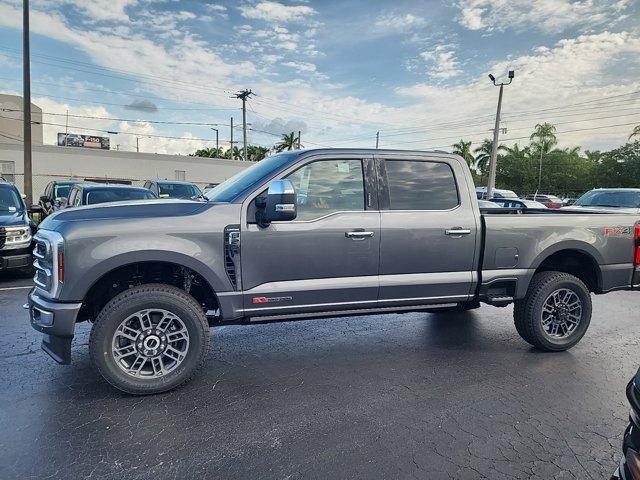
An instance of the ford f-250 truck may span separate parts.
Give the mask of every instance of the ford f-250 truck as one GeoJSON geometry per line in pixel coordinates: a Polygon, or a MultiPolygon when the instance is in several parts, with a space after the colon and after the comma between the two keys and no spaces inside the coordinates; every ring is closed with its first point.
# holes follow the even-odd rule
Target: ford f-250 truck
{"type": "Polygon", "coordinates": [[[447,153],[348,149],[291,151],[263,159],[207,193],[207,200],[152,201],[84,207],[55,213],[43,222],[35,239],[35,284],[28,301],[32,326],[44,334],[43,349],[60,363],[69,363],[76,322],[92,321],[89,349],[92,360],[105,379],[118,389],[139,395],[169,390],[185,382],[202,362],[209,344],[209,327],[218,324],[396,311],[471,309],[483,302],[501,306],[514,303],[515,328],[524,340],[544,351],[560,351],[572,347],[584,336],[591,319],[591,295],[640,286],[640,226],[637,215],[543,210],[511,211],[507,209],[479,210],[471,173],[463,159],[447,153]]]}

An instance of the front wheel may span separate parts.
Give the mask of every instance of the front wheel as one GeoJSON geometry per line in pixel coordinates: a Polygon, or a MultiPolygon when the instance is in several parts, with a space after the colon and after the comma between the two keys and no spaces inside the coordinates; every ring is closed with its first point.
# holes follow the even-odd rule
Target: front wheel
{"type": "Polygon", "coordinates": [[[129,289],[113,298],[102,310],[98,316],[91,332],[89,346],[91,358],[98,371],[111,385],[125,392],[138,395],[159,393],[170,390],[188,381],[203,361],[207,351],[209,338],[209,328],[201,306],[187,293],[174,287],[160,284],[148,284],[129,289]]]}
{"type": "Polygon", "coordinates": [[[514,319],[516,328],[521,337],[536,348],[546,351],[564,351],[578,343],[587,331],[591,319],[592,307],[590,292],[583,282],[575,276],[562,272],[551,272],[538,273],[533,277],[525,298],[516,302],[514,309],[514,319]]]}

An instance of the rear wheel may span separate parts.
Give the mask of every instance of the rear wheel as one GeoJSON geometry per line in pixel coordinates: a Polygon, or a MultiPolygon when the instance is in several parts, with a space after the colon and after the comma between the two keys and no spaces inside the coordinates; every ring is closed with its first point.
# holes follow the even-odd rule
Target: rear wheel
{"type": "Polygon", "coordinates": [[[189,380],[204,359],[208,348],[209,328],[201,307],[190,295],[170,285],[150,284],[136,287],[121,293],[110,301],[99,314],[91,333],[89,347],[92,360],[100,374],[114,387],[131,394],[152,394],[170,390],[189,380]]]}
{"type": "Polygon", "coordinates": [[[592,307],[590,292],[583,282],[575,276],[562,272],[542,272],[535,275],[529,287],[526,297],[515,304],[514,309],[514,320],[517,331],[524,340],[537,348],[547,351],[564,351],[577,344],[587,331],[591,319],[592,307]]]}

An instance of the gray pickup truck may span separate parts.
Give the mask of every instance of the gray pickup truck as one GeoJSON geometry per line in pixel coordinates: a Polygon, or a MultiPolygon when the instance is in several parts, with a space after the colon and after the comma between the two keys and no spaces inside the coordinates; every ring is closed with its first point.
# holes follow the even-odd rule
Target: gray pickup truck
{"type": "Polygon", "coordinates": [[[463,159],[447,153],[352,149],[288,151],[262,160],[207,193],[207,200],[148,201],[83,207],[55,213],[43,222],[35,239],[35,285],[28,302],[32,326],[44,334],[43,349],[60,363],[69,363],[75,326],[77,322],[92,321],[89,349],[92,360],[105,379],[118,389],[138,395],[167,391],[187,381],[206,356],[210,327],[219,324],[398,311],[437,311],[474,309],[484,302],[502,307],[514,302],[515,327],[524,340],[543,351],[564,351],[579,342],[591,320],[591,295],[640,286],[640,216],[583,211],[479,209],[472,177],[463,159]]]}

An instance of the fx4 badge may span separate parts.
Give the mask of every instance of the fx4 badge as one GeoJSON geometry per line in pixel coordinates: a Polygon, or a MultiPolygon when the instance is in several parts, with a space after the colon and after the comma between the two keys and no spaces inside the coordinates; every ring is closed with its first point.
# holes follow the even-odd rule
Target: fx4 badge
{"type": "Polygon", "coordinates": [[[284,301],[288,301],[292,300],[292,296],[283,296],[279,297],[253,297],[252,300],[252,304],[257,304],[272,303],[284,301]]]}
{"type": "Polygon", "coordinates": [[[629,226],[608,226],[604,228],[604,235],[607,237],[628,237],[632,236],[633,232],[633,228],[629,226]]]}

